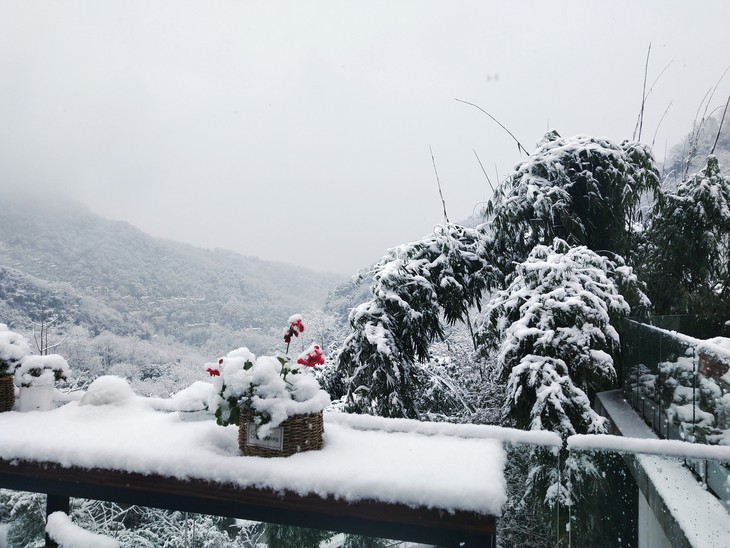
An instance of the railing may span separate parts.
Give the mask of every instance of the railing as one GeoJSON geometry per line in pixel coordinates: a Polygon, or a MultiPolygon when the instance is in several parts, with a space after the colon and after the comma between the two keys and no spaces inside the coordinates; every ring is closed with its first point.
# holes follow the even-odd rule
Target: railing
{"type": "Polygon", "coordinates": [[[181,480],[163,476],[97,469],[65,468],[56,464],[21,461],[7,461],[0,459],[0,487],[48,494],[46,515],[59,510],[69,513],[69,497],[109,501],[180,511],[351,533],[370,536],[432,543],[441,546],[494,546],[495,517],[460,511],[450,512],[375,501],[345,502],[330,497],[324,498],[314,495],[303,496],[290,492],[277,492],[259,489],[243,489],[232,485],[196,480],[181,480]]]}
{"type": "MultiPolygon", "coordinates": [[[[570,436],[564,448],[558,435],[548,432],[527,432],[482,425],[452,425],[334,414],[328,420],[330,436],[340,427],[417,436],[499,440],[508,454],[507,478],[509,501],[502,509],[501,523],[492,515],[414,507],[410,501],[402,504],[368,501],[346,503],[336,496],[307,496],[280,492],[282,488],[253,489],[251,485],[236,487],[225,481],[213,482],[169,475],[111,467],[103,470],[97,462],[85,466],[87,454],[74,448],[62,461],[38,462],[23,453],[24,443],[17,444],[17,453],[8,452],[9,441],[0,444],[0,487],[48,494],[49,510],[68,510],[69,496],[325,529],[438,544],[442,546],[490,546],[499,529],[506,535],[503,545],[541,544],[596,545],[581,537],[597,514],[612,535],[630,518],[637,524],[639,501],[636,487],[621,467],[626,453],[638,464],[631,471],[642,483],[641,492],[659,493],[654,483],[665,480],[670,469],[680,514],[710,507],[705,498],[712,499],[678,463],[687,464],[726,506],[730,506],[728,488],[730,449],[720,444],[728,438],[730,398],[725,363],[730,364],[730,353],[719,342],[703,341],[637,322],[629,322],[624,331],[623,376],[625,397],[658,435],[671,441],[608,436],[570,436]],[[556,506],[551,516],[530,512],[519,504],[519,498],[531,487],[535,465],[542,466],[549,485],[566,484],[564,474],[579,469],[566,466],[565,456],[577,464],[584,455],[599,455],[594,461],[610,485],[603,498],[593,497],[595,512],[586,503],[567,508],[556,506]],[[541,520],[530,525],[523,517],[541,520]],[[683,480],[678,468],[692,481],[683,480]],[[623,489],[619,497],[613,488],[623,489]]],[[[719,538],[730,538],[730,519],[717,501],[711,501],[723,511],[701,517],[693,516],[698,531],[708,531],[719,523],[727,525],[727,535],[722,537],[722,527],[714,527],[719,538]]],[[[79,413],[78,419],[83,419],[84,431],[62,436],[76,446],[84,437],[92,446],[99,440],[89,433],[90,419],[71,404],[65,413],[79,413]]],[[[453,483],[453,455],[435,463],[422,477],[446,476],[453,483]]],[[[495,468],[494,482],[501,482],[503,460],[486,460],[481,448],[473,469],[495,468]]],[[[67,428],[75,421],[62,420],[59,409],[42,415],[50,431],[67,428]]],[[[9,434],[12,425],[30,418],[26,413],[5,416],[5,431],[0,424],[0,441],[9,434]]],[[[101,434],[120,436],[108,416],[100,421],[101,434]]],[[[210,426],[235,446],[235,432],[220,429],[211,422],[210,426]]],[[[196,445],[175,445],[167,461],[196,445]]],[[[159,420],[145,414],[145,429],[135,429],[135,437],[159,420]]],[[[337,463],[334,443],[322,456],[337,463]]],[[[691,537],[691,532],[679,525],[675,537],[691,537]]],[[[170,420],[170,425],[187,431],[186,422],[170,420]]],[[[639,425],[644,427],[620,396],[620,402],[639,425]]],[[[40,454],[56,456],[55,445],[40,454]]],[[[413,463],[424,458],[417,452],[412,455],[413,463]]],[[[675,547],[692,545],[691,541],[674,543],[675,547]]],[[[471,475],[464,486],[475,483],[471,475]]],[[[403,455],[412,468],[411,456],[403,455]]],[[[462,488],[455,495],[464,499],[462,488]]],[[[244,462],[237,454],[233,460],[244,462]]]]}
{"type": "Polygon", "coordinates": [[[238,428],[217,426],[210,413],[197,420],[156,408],[153,401],[143,398],[117,405],[83,405],[73,402],[47,412],[0,413],[0,488],[48,494],[48,511],[69,509],[69,497],[128,504],[255,521],[450,546],[493,546],[497,516],[505,493],[500,480],[505,454],[495,437],[551,439],[551,433],[514,431],[489,427],[350,416],[333,412],[325,417],[325,445],[321,450],[305,452],[285,458],[244,457],[240,453],[238,428]]]}
{"type": "MultiPolygon", "coordinates": [[[[702,340],[648,324],[627,320],[622,334],[623,364],[623,388],[626,399],[644,420],[661,438],[711,445],[730,445],[730,340],[714,339],[702,340]]],[[[730,483],[730,468],[725,464],[704,459],[685,459],[685,463],[709,489],[730,509],[727,490],[730,483]]]]}
{"type": "MultiPolygon", "coordinates": [[[[711,508],[702,497],[710,497],[694,480],[680,477],[681,465],[690,457],[711,462],[727,461],[730,457],[730,448],[663,440],[634,439],[618,436],[575,435],[567,439],[568,458],[579,459],[585,454],[601,465],[602,478],[609,479],[596,496],[577,507],[540,516],[544,523],[519,537],[520,515],[510,523],[509,507],[503,510],[502,523],[498,524],[494,517],[468,512],[449,512],[371,501],[348,503],[335,499],[255,489],[242,489],[231,485],[109,470],[70,468],[51,463],[0,460],[0,487],[48,494],[48,513],[59,510],[69,513],[69,497],[112,501],[195,513],[215,515],[421,542],[443,546],[493,546],[499,529],[509,537],[502,545],[519,545],[536,541],[535,531],[545,534],[535,543],[559,546],[586,546],[584,534],[593,514],[600,516],[601,526],[612,535],[636,535],[639,511],[638,489],[624,472],[622,455],[633,456],[650,490],[683,502],[665,511],[678,513],[680,517],[672,520],[677,531],[667,534],[674,546],[693,546],[698,533],[722,540],[730,529],[730,516],[711,508]],[[688,514],[694,522],[694,531],[682,529],[681,516],[688,514]],[[672,493],[653,484],[668,478],[672,493]]],[[[559,479],[561,460],[556,445],[547,432],[516,432],[508,429],[488,428],[482,433],[502,441],[511,458],[527,458],[532,448],[545,448],[543,466],[559,479]]],[[[509,479],[513,508],[519,507],[519,498],[527,488],[528,471],[514,465],[507,467],[523,475],[522,479],[509,479]]],[[[438,436],[438,425],[425,424],[429,434],[438,436]]],[[[464,434],[470,434],[468,425],[464,425],[464,434]]]]}

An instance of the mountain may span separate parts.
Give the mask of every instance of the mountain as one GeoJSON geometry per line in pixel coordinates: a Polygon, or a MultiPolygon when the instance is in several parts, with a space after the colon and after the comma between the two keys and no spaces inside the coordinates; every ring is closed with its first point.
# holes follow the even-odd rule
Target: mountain
{"type": "Polygon", "coordinates": [[[342,276],[313,272],[304,268],[242,256],[229,251],[200,249],[189,245],[152,237],[124,222],[106,220],[79,203],[61,198],[43,199],[0,191],[0,321],[32,338],[33,324],[53,318],[58,337],[66,337],[71,330],[78,338],[81,328],[91,339],[103,335],[120,347],[126,338],[160,347],[177,347],[180,354],[204,355],[214,359],[239,346],[247,346],[256,353],[270,353],[276,349],[289,315],[321,310],[330,291],[347,279],[342,276]]]}
{"type": "Polygon", "coordinates": [[[722,112],[718,112],[713,115],[696,123],[694,128],[686,137],[683,142],[676,145],[671,148],[664,162],[662,171],[665,182],[672,188],[676,187],[679,182],[696,173],[705,167],[708,155],[714,146],[714,154],[718,159],[722,172],[726,174],[730,171],[730,113],[726,114],[722,124],[722,131],[718,131],[722,117],[722,112]]]}

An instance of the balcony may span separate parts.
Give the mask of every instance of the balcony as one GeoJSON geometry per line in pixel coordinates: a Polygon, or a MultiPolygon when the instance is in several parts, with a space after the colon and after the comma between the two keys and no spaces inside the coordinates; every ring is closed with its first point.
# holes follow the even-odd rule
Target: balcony
{"type": "Polygon", "coordinates": [[[530,485],[507,460],[540,448],[546,468],[558,476],[566,463],[560,459],[602,454],[604,488],[590,503],[601,510],[593,517],[587,507],[546,513],[529,534],[536,545],[585,546],[580,531],[593,519],[609,529],[606,546],[724,546],[730,535],[730,502],[727,367],[730,357],[722,342],[689,337],[656,326],[631,322],[623,335],[622,389],[598,394],[595,409],[611,420],[611,436],[570,436],[565,444],[551,432],[527,432],[492,426],[433,423],[325,413],[325,449],[281,459],[245,458],[238,453],[236,428],[216,426],[210,416],[190,418],[151,399],[138,398],[123,406],[81,406],[73,401],[46,413],[0,413],[0,487],[47,494],[48,512],[69,510],[69,498],[83,498],[358,534],[445,546],[494,546],[500,534],[509,538],[515,520],[509,510],[530,485]]]}

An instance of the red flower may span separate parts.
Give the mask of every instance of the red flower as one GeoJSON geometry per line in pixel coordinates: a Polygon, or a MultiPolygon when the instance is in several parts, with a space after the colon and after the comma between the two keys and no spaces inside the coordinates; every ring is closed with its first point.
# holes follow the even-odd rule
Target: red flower
{"type": "Polygon", "coordinates": [[[292,337],[298,337],[300,333],[304,333],[304,327],[301,318],[297,318],[291,321],[289,326],[284,332],[284,343],[290,344],[292,337]]]}
{"type": "Polygon", "coordinates": [[[313,367],[317,365],[324,365],[324,360],[321,349],[318,345],[313,345],[312,347],[298,357],[297,363],[309,367],[313,367]]]}
{"type": "Polygon", "coordinates": [[[207,368],[206,370],[209,374],[211,377],[220,376],[220,371],[219,371],[216,369],[211,368],[207,368]]]}

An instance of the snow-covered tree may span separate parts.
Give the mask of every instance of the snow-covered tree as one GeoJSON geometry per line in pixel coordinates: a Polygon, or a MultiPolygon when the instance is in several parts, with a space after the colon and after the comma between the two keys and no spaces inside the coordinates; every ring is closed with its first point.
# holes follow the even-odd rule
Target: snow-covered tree
{"type": "Polygon", "coordinates": [[[658,190],[659,177],[650,148],[644,145],[626,141],[618,145],[609,140],[582,135],[562,139],[556,131],[550,131],[543,137],[534,153],[515,168],[515,172],[498,188],[487,209],[494,230],[495,253],[506,271],[513,262],[521,262],[537,244],[549,245],[557,236],[573,246],[584,245],[597,252],[609,251],[627,257],[632,245],[630,228],[643,194],[658,190]]]}
{"type": "Polygon", "coordinates": [[[563,240],[555,239],[551,246],[537,245],[526,260],[518,265],[508,287],[494,296],[485,312],[485,320],[478,334],[488,347],[499,348],[497,362],[499,378],[507,384],[503,413],[504,421],[520,428],[556,431],[565,437],[577,433],[604,433],[604,421],[591,409],[590,400],[596,392],[609,386],[617,379],[613,361],[619,351],[619,336],[614,326],[619,318],[630,314],[630,301],[644,307],[649,305],[632,270],[618,256],[611,260],[592,251],[585,246],[571,247],[563,240]]]}
{"type": "Polygon", "coordinates": [[[482,424],[498,424],[503,391],[503,386],[495,381],[495,359],[491,356],[486,356],[474,350],[473,337],[470,327],[462,323],[458,323],[445,329],[445,336],[443,340],[434,342],[431,346],[431,358],[426,362],[416,364],[421,370],[422,388],[417,401],[418,407],[429,420],[482,424]]]}
{"type": "Polygon", "coordinates": [[[651,225],[646,235],[648,251],[644,267],[648,290],[657,312],[706,314],[730,312],[730,180],[721,173],[717,158],[710,155],[703,170],[680,183],[675,192],[660,192],[651,220],[651,225]]]}
{"type": "Polygon", "coordinates": [[[346,379],[348,405],[351,410],[384,416],[417,418],[420,414],[416,401],[420,377],[415,362],[428,360],[430,343],[444,335],[443,320],[448,324],[468,320],[470,307],[478,305],[483,292],[496,284],[500,274],[486,259],[485,239],[483,231],[450,224],[438,228],[433,234],[418,241],[396,248],[375,266],[370,300],[353,309],[349,317],[352,333],[344,342],[338,358],[338,367],[346,379]]]}
{"type": "MultiPolygon", "coordinates": [[[[485,321],[478,333],[485,346],[498,349],[497,364],[499,378],[507,385],[502,413],[503,423],[518,428],[555,431],[564,439],[573,434],[607,433],[606,420],[591,409],[591,400],[597,391],[610,387],[616,380],[614,361],[619,352],[619,337],[615,326],[619,318],[630,314],[632,302],[639,308],[648,306],[648,301],[639,288],[636,276],[619,256],[609,260],[584,246],[571,247],[563,240],[555,239],[551,246],[537,245],[523,262],[517,265],[507,288],[494,296],[485,311],[485,321]]],[[[528,460],[529,466],[512,474],[523,481],[520,503],[512,505],[531,519],[544,501],[551,513],[557,504],[560,516],[559,531],[564,535],[569,508],[600,486],[600,459],[586,454],[569,454],[564,448],[557,456],[544,449],[534,448],[519,457],[528,460]]]]}
{"type": "Polygon", "coordinates": [[[44,535],[46,500],[45,495],[11,490],[0,489],[0,523],[8,523],[7,539],[9,546],[42,546],[44,535]]]}

